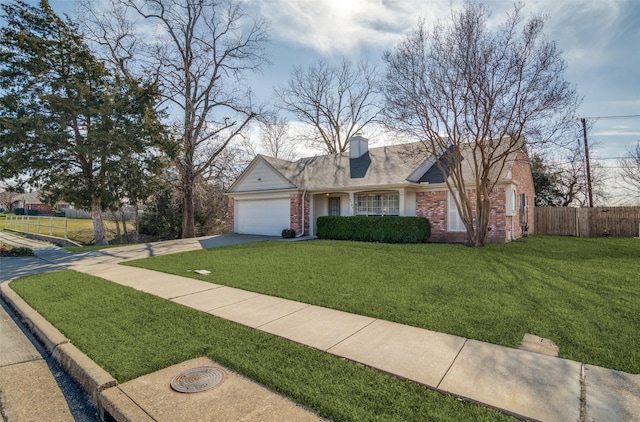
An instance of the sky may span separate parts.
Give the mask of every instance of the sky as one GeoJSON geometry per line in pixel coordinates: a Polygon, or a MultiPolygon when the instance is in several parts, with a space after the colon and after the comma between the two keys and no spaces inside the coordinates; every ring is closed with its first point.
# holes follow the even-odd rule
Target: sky
{"type": "MultiPolygon", "coordinates": [[[[558,44],[568,65],[566,79],[575,86],[582,102],[578,113],[580,117],[590,118],[589,139],[591,157],[615,177],[616,157],[620,157],[640,140],[640,0],[529,0],[522,11],[525,17],[540,13],[547,16],[545,35],[558,44]]],[[[260,101],[270,98],[274,86],[285,84],[294,66],[307,66],[322,58],[331,61],[345,56],[354,60],[364,59],[381,63],[382,52],[393,48],[423,18],[427,24],[449,18],[452,8],[457,9],[464,3],[460,0],[240,0],[249,14],[264,17],[271,25],[271,42],[266,48],[271,64],[253,79],[252,88],[260,101]]],[[[507,12],[513,10],[513,1],[487,0],[483,2],[493,11],[489,22],[503,22],[507,12]]],[[[74,0],[48,0],[56,13],[74,16],[74,0]]],[[[619,197],[611,203],[621,203],[619,197]]]]}

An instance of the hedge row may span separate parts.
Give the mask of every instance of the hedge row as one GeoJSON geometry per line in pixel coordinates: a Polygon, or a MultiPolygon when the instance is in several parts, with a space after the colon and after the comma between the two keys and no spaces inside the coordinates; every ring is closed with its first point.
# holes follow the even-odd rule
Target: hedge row
{"type": "Polygon", "coordinates": [[[35,216],[39,215],[38,210],[25,210],[25,208],[14,208],[13,211],[15,215],[26,215],[35,216]]]}
{"type": "Polygon", "coordinates": [[[430,235],[430,224],[428,219],[420,217],[380,216],[353,216],[349,217],[337,216],[323,216],[317,218],[317,235],[319,239],[349,240],[388,243],[422,243],[427,241],[430,235]]]}

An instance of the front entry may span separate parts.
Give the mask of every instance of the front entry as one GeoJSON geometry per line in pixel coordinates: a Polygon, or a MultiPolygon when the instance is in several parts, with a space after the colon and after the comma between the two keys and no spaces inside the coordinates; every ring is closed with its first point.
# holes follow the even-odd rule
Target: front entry
{"type": "Polygon", "coordinates": [[[339,197],[329,197],[328,205],[329,207],[329,213],[328,211],[329,216],[340,216],[340,206],[341,198],[339,197]]]}

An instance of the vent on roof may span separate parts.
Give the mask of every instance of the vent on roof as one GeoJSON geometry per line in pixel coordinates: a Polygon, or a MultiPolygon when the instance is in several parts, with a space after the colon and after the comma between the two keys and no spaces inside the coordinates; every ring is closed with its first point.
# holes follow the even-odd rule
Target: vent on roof
{"type": "Polygon", "coordinates": [[[368,152],[368,139],[363,136],[361,132],[357,132],[354,136],[351,137],[349,141],[350,157],[352,159],[358,158],[364,155],[368,152]]]}

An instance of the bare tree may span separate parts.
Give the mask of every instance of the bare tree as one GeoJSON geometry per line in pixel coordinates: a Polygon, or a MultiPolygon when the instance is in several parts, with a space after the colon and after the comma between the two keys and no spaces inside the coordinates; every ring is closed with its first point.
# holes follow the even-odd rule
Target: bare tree
{"type": "Polygon", "coordinates": [[[286,160],[291,160],[295,158],[296,154],[292,140],[290,136],[291,130],[289,122],[285,119],[274,114],[261,121],[260,140],[260,145],[267,155],[286,160]]]}
{"type": "Polygon", "coordinates": [[[632,195],[636,199],[640,198],[640,141],[634,147],[628,150],[626,154],[618,163],[621,169],[622,179],[623,177],[622,184],[623,188],[632,195]]]}
{"type": "MultiPolygon", "coordinates": [[[[581,126],[574,136],[572,142],[568,142],[563,145],[557,145],[544,153],[534,153],[531,159],[531,165],[536,191],[536,206],[542,206],[583,207],[588,206],[589,201],[586,165],[586,154],[582,138],[582,131],[581,126]]],[[[591,186],[594,203],[606,203],[610,198],[611,194],[608,188],[609,174],[598,161],[591,159],[591,186]]],[[[591,149],[597,149],[601,142],[591,142],[591,149]]]]}
{"type": "Polygon", "coordinates": [[[296,146],[292,136],[292,129],[289,121],[279,116],[273,112],[263,114],[259,119],[258,127],[256,127],[253,135],[245,138],[242,146],[249,160],[253,159],[257,154],[261,154],[285,160],[293,160],[297,158],[296,146]]]}
{"type": "MultiPolygon", "coordinates": [[[[121,0],[109,0],[101,5],[91,0],[78,0],[78,14],[84,17],[80,22],[80,26],[86,39],[91,41],[96,52],[103,60],[115,70],[129,77],[134,77],[133,69],[136,65],[137,59],[141,51],[142,42],[138,42],[135,26],[121,0]]],[[[138,66],[138,73],[142,73],[138,66]]],[[[152,73],[151,77],[156,76],[152,73]]]]}
{"type": "Polygon", "coordinates": [[[183,213],[182,238],[193,237],[195,233],[194,187],[197,179],[207,173],[230,143],[241,135],[248,125],[258,114],[251,102],[251,93],[244,78],[248,72],[258,71],[266,61],[264,47],[268,39],[266,22],[260,19],[249,20],[242,7],[242,3],[234,0],[112,0],[112,11],[106,14],[93,12],[98,21],[93,23],[92,35],[104,49],[112,64],[126,73],[155,78],[159,85],[174,135],[181,147],[174,164],[179,171],[183,213]],[[140,25],[131,24],[132,13],[144,19],[140,25]]]}
{"type": "Polygon", "coordinates": [[[14,191],[10,190],[6,189],[8,190],[4,190],[0,191],[0,208],[2,208],[7,212],[13,211],[12,210],[13,203],[18,194],[18,193],[14,191]]]}
{"type": "Polygon", "coordinates": [[[467,3],[461,12],[452,12],[450,24],[436,24],[429,31],[423,21],[392,51],[385,52],[383,58],[387,65],[385,84],[386,106],[384,110],[387,122],[393,127],[421,141],[423,154],[437,158],[436,164],[445,177],[472,245],[480,246],[486,243],[491,207],[491,194],[507,163],[520,150],[565,138],[563,131],[576,123],[574,113],[578,102],[574,88],[562,78],[566,65],[554,43],[543,37],[544,18],[534,17],[523,23],[520,6],[515,6],[503,24],[493,30],[488,27],[489,12],[483,5],[467,3]]]}
{"type": "Polygon", "coordinates": [[[345,151],[348,146],[348,139],[371,123],[376,122],[380,112],[379,96],[378,69],[363,61],[355,65],[344,57],[340,65],[331,65],[322,60],[306,68],[295,67],[286,86],[275,88],[275,96],[281,108],[294,114],[298,119],[312,126],[312,131],[300,135],[313,147],[317,147],[331,154],[345,151]]]}

